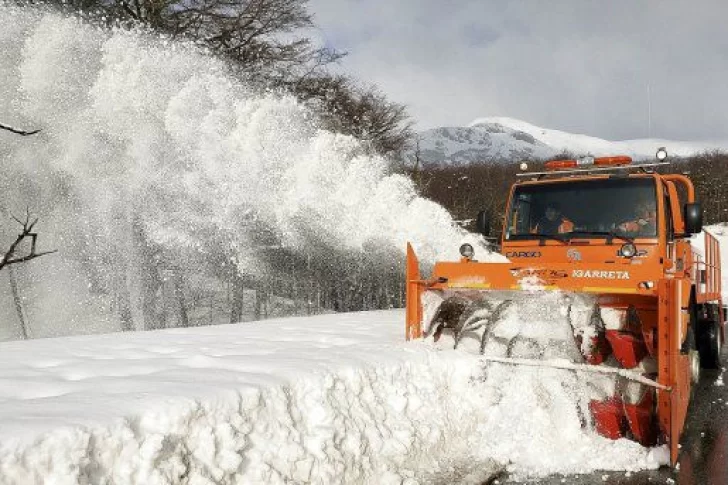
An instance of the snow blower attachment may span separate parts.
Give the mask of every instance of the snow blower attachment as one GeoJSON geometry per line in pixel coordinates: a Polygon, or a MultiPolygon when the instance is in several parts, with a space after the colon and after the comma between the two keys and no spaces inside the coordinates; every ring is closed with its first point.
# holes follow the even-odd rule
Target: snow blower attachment
{"type": "MultiPolygon", "coordinates": [[[[627,437],[647,446],[668,443],[671,462],[674,466],[693,385],[699,378],[700,367],[720,366],[720,350],[724,334],[724,319],[720,283],[720,258],[717,240],[708,233],[691,241],[691,236],[702,231],[702,209],[695,199],[693,183],[684,175],[656,173],[653,168],[666,162],[632,165],[629,156],[549,161],[544,172],[518,175],[530,178],[512,185],[499,247],[509,262],[477,262],[472,245],[462,245],[460,262],[435,262],[430,278],[422,278],[414,248],[407,246],[407,284],[406,339],[441,338],[444,333],[451,334],[457,348],[467,336],[477,335],[482,360],[508,365],[560,368],[586,374],[611,376],[617,383],[610,392],[591,400],[588,407],[597,433],[612,439],[627,437]],[[497,343],[499,321],[526,302],[531,305],[535,292],[564,295],[576,355],[569,359],[547,360],[548,349],[528,350],[539,358],[521,358],[529,342],[516,339],[508,342],[502,355],[494,356],[484,351],[497,343]]],[[[490,232],[482,212],[477,219],[479,233],[490,232]]]]}

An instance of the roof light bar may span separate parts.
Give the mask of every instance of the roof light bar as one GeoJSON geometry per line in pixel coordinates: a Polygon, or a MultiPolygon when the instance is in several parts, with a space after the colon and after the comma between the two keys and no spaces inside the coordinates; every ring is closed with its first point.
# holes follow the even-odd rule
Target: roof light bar
{"type": "Polygon", "coordinates": [[[610,157],[601,157],[597,158],[591,157],[584,157],[580,159],[562,160],[557,160],[546,162],[545,167],[548,170],[556,170],[569,169],[587,166],[618,166],[632,164],[632,158],[628,156],[612,156],[610,157]]]}
{"type": "Polygon", "coordinates": [[[540,172],[533,172],[517,173],[515,177],[539,177],[551,175],[585,174],[624,170],[641,170],[642,172],[649,173],[657,167],[670,165],[670,162],[659,162],[657,163],[653,163],[629,164],[612,166],[598,167],[586,167],[578,169],[568,170],[552,170],[540,172]]]}

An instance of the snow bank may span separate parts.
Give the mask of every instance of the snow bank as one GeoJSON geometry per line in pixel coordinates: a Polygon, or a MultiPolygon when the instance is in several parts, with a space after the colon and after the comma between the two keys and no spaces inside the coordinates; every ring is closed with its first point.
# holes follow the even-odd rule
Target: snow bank
{"type": "Polygon", "coordinates": [[[279,483],[431,483],[433,476],[456,463],[506,467],[511,473],[534,476],[557,472],[587,472],[595,469],[634,470],[659,466],[661,455],[627,440],[609,441],[582,427],[567,394],[548,390],[577,385],[567,371],[529,370],[519,373],[506,366],[488,365],[469,352],[439,348],[425,341],[403,343],[403,311],[390,311],[275,320],[262,323],[0,343],[0,484],[58,483],[172,484],[279,483]]]}

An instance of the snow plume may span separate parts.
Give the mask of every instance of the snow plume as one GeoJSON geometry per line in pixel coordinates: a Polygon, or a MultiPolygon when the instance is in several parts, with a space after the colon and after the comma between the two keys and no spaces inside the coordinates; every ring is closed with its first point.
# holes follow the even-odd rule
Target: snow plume
{"type": "MultiPolygon", "coordinates": [[[[24,213],[26,205],[41,218],[38,228],[41,246],[60,252],[14,270],[25,315],[32,323],[30,334],[37,336],[145,327],[150,315],[169,315],[175,305],[161,305],[159,296],[177,276],[217,278],[221,287],[236,276],[250,279],[269,274],[277,262],[272,254],[285,253],[290,260],[335,267],[356,259],[362,267],[378,265],[398,274],[406,241],[412,241],[422,261],[457,257],[457,247],[466,237],[443,208],[418,196],[410,179],[388,172],[386,159],[370,155],[356,139],[318,129],[316,116],[291,97],[273,94],[259,95],[235,80],[223,63],[190,46],[129,31],[97,29],[72,17],[0,4],[0,119],[10,125],[43,129],[40,134],[28,138],[0,132],[0,210],[0,241],[12,238],[15,231],[8,214],[24,213]]],[[[16,314],[4,275],[0,275],[0,321],[15,322],[16,314]]],[[[13,338],[12,325],[3,325],[1,338],[13,338]]]]}

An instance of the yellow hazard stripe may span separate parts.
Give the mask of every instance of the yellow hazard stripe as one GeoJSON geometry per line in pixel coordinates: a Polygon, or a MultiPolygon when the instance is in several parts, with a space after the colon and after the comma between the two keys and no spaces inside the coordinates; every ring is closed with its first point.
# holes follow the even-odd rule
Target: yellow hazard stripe
{"type": "Polygon", "coordinates": [[[583,287],[582,290],[588,292],[610,293],[614,293],[627,294],[637,293],[636,289],[627,288],[605,287],[583,287]]]}
{"type": "Polygon", "coordinates": [[[464,288],[483,289],[487,289],[491,288],[491,283],[476,283],[478,282],[470,283],[459,283],[455,282],[457,283],[452,283],[448,284],[448,287],[453,288],[464,288]]]}
{"type": "Polygon", "coordinates": [[[547,290],[563,290],[563,288],[557,285],[529,285],[525,286],[518,284],[514,285],[510,285],[510,289],[515,290],[524,290],[524,289],[528,290],[534,288],[542,289],[547,290]]]}
{"type": "MultiPolygon", "coordinates": [[[[543,286],[538,286],[539,289],[550,290],[577,291],[600,293],[635,294],[639,292],[637,290],[629,288],[599,287],[565,288],[558,285],[545,285],[543,286]]],[[[489,289],[493,287],[490,283],[451,283],[447,285],[450,288],[473,289],[489,289]]],[[[525,286],[518,284],[514,285],[510,285],[510,289],[517,290],[532,289],[530,285],[525,286]]]]}

